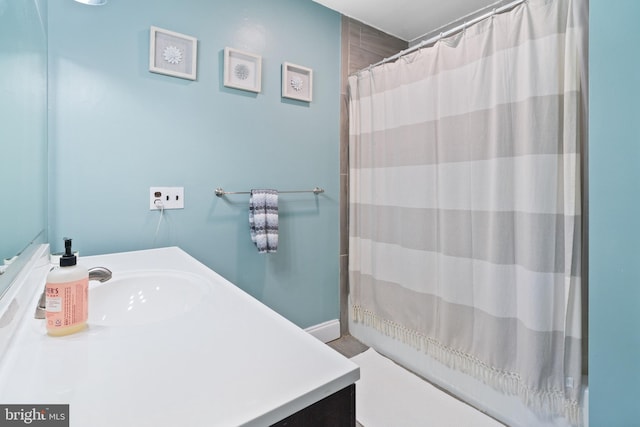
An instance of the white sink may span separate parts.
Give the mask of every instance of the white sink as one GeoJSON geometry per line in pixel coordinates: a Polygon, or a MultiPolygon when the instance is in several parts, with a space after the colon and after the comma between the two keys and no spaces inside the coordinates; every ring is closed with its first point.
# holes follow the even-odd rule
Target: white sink
{"type": "Polygon", "coordinates": [[[109,326],[120,326],[139,325],[153,323],[176,317],[188,312],[201,302],[208,289],[208,281],[200,276],[180,271],[166,270],[128,272],[120,275],[115,272],[112,279],[96,286],[90,285],[89,296],[89,324],[109,326]]]}
{"type": "MultiPolygon", "coordinates": [[[[44,320],[32,317],[49,269],[48,256],[35,261],[43,266],[20,285],[25,296],[6,336],[7,348],[0,347],[0,404],[42,402],[70,404],[73,426],[111,427],[115,426],[168,427],[187,425],[191,427],[272,425],[356,382],[360,376],[358,366],[257,300],[177,247],[83,257],[83,265],[106,267],[114,273],[112,279],[104,283],[90,282],[90,324],[87,330],[63,337],[48,337],[44,320]]],[[[0,327],[0,341],[8,330],[0,327]]]]}

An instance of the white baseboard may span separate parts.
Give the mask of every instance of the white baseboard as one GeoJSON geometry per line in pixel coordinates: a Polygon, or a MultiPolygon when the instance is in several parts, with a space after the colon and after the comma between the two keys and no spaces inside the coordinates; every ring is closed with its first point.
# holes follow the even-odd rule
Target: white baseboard
{"type": "Polygon", "coordinates": [[[340,338],[340,323],[338,319],[334,319],[326,322],[306,328],[305,331],[309,333],[321,341],[325,343],[332,341],[336,339],[340,338]]]}

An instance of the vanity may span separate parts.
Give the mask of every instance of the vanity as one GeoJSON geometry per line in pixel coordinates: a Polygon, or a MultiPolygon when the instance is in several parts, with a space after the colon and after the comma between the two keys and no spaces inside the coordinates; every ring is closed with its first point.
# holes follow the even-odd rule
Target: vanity
{"type": "Polygon", "coordinates": [[[33,316],[50,265],[44,254],[36,263],[29,278],[7,297],[18,302],[12,305],[5,300],[0,329],[11,332],[11,337],[4,337],[5,351],[0,354],[0,404],[69,404],[70,425],[78,427],[151,426],[355,426],[355,383],[359,378],[358,366],[250,296],[179,248],[166,248],[79,258],[78,262],[88,268],[102,266],[113,271],[112,278],[104,283],[89,283],[89,327],[84,331],[64,337],[51,337],[46,334],[44,321],[33,316]]]}

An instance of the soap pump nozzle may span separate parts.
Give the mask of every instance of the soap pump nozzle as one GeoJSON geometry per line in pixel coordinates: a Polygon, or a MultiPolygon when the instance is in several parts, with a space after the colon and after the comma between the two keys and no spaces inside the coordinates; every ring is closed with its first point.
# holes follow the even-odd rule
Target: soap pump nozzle
{"type": "Polygon", "coordinates": [[[65,252],[60,259],[60,266],[63,267],[74,266],[77,264],[77,260],[76,256],[72,253],[72,238],[64,238],[65,248],[65,252]]]}

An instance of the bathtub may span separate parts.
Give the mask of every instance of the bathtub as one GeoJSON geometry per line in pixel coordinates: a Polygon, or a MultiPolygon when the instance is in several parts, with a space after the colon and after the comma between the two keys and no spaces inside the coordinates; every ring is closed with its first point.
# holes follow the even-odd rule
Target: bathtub
{"type": "MultiPolygon", "coordinates": [[[[566,418],[542,419],[522,403],[517,397],[504,395],[470,376],[450,368],[410,346],[383,334],[374,329],[355,322],[350,317],[349,322],[349,330],[352,336],[400,365],[424,378],[481,411],[510,427],[571,427],[566,418]]],[[[582,403],[583,423],[584,427],[588,427],[588,386],[586,376],[583,380],[583,394],[582,403]]]]}
{"type": "Polygon", "coordinates": [[[79,258],[79,262],[87,267],[103,266],[113,271],[112,279],[104,283],[91,282],[89,292],[90,303],[89,328],[69,336],[53,338],[46,335],[44,320],[33,319],[33,312],[50,266],[40,260],[32,271],[37,277],[12,290],[11,301],[0,301],[4,305],[14,307],[7,317],[0,312],[0,340],[6,350],[0,357],[0,404],[69,404],[71,426],[84,427],[143,426],[260,426],[275,425],[325,403],[352,399],[359,367],[259,302],[177,247],[79,258]]]}

